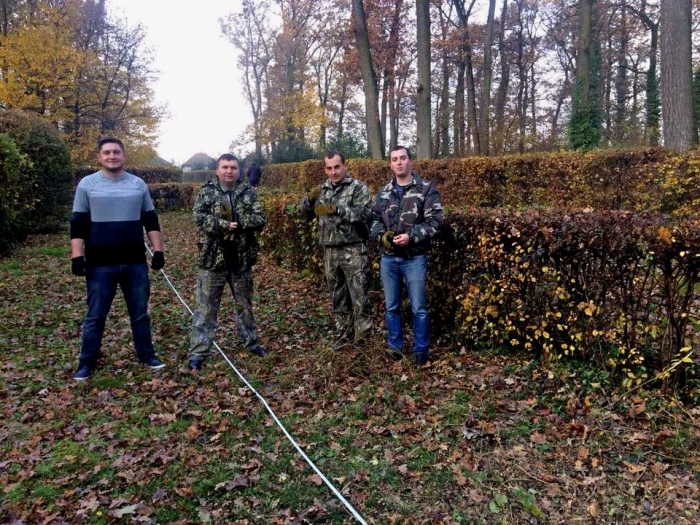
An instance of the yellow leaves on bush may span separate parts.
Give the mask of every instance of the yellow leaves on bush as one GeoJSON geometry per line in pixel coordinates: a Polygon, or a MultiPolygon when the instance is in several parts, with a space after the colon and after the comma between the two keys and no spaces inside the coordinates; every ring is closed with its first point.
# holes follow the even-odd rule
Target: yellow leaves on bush
{"type": "Polygon", "coordinates": [[[582,302],[578,304],[578,309],[583,311],[588,317],[593,316],[597,308],[592,302],[592,301],[585,302],[587,303],[582,302]]]}
{"type": "MultiPolygon", "coordinates": [[[[672,220],[667,217],[621,212],[558,213],[553,211],[506,212],[475,210],[467,214],[454,213],[447,217],[454,245],[443,247],[451,253],[461,253],[468,264],[459,265],[446,257],[439,259],[449,267],[453,265],[461,271],[450,278],[458,285],[450,291],[460,298],[456,305],[456,326],[467,344],[508,345],[539,353],[549,360],[576,353],[599,360],[602,365],[632,374],[634,383],[646,376],[639,364],[650,366],[649,358],[668,364],[667,352],[675,343],[667,336],[670,319],[680,327],[688,326],[688,310],[695,302],[682,297],[694,293],[694,284],[699,280],[700,266],[686,254],[700,252],[700,229],[690,220],[672,220]],[[662,249],[663,237],[672,238],[673,249],[662,249]],[[647,257],[653,248],[657,252],[654,257],[647,257]],[[516,238],[510,233],[516,230],[521,234],[516,238]]],[[[437,308],[450,301],[444,294],[436,299],[437,308]]],[[[442,268],[441,279],[449,281],[447,268],[442,268]]],[[[691,363],[679,359],[678,366],[691,363]]]]}

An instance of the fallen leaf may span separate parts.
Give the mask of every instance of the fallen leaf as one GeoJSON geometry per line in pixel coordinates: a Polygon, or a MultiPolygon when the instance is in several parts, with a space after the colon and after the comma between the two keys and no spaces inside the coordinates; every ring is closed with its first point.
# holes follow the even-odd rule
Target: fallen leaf
{"type": "Polygon", "coordinates": [[[312,475],[307,477],[307,480],[314,484],[314,485],[319,486],[323,485],[323,481],[319,475],[315,474],[312,475]]]}
{"type": "Polygon", "coordinates": [[[116,517],[120,518],[128,514],[134,514],[138,508],[138,504],[134,504],[112,511],[111,514],[116,517]]]}

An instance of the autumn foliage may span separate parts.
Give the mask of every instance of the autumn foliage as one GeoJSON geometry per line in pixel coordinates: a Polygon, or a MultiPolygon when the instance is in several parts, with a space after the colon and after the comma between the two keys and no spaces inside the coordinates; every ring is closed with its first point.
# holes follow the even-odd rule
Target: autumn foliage
{"type": "MultiPolygon", "coordinates": [[[[511,155],[496,157],[469,157],[414,161],[414,169],[427,179],[435,182],[440,189],[443,202],[449,209],[462,209],[472,207],[519,209],[568,205],[572,209],[590,208],[605,210],[641,210],[685,214],[697,212],[700,207],[700,151],[694,150],[680,155],[659,148],[651,149],[574,153],[511,155]]],[[[322,160],[314,160],[301,163],[272,165],[263,168],[262,186],[292,191],[301,191],[324,180],[322,160]]],[[[363,181],[375,192],[391,178],[388,162],[350,158],[347,162],[349,174],[363,181]]]]}
{"type": "MultiPolygon", "coordinates": [[[[696,336],[697,296],[695,289],[700,269],[700,236],[696,211],[698,200],[698,152],[677,155],[660,149],[640,151],[415,161],[415,169],[439,186],[448,211],[446,223],[430,255],[430,306],[436,335],[448,335],[466,345],[508,347],[551,360],[573,358],[596,362],[600,367],[619,374],[631,385],[655,378],[695,383],[691,352],[696,336]]],[[[269,223],[261,235],[262,248],[274,261],[303,274],[322,274],[322,252],[315,240],[315,223],[305,223],[296,217],[296,208],[303,192],[324,179],[320,160],[265,167],[261,192],[269,223]]],[[[386,162],[349,160],[349,171],[375,190],[390,178],[386,162]]],[[[153,194],[157,206],[175,210],[179,202],[189,204],[196,185],[164,185],[153,194]],[[176,196],[178,186],[184,188],[181,198],[176,196]]],[[[377,269],[377,249],[370,245],[370,257],[377,269]]],[[[379,289],[378,276],[373,275],[373,287],[379,289]]]]}
{"type": "Polygon", "coordinates": [[[3,24],[0,39],[2,62],[0,66],[0,103],[3,108],[24,110],[45,118],[55,126],[69,146],[72,161],[77,164],[89,162],[94,155],[94,149],[98,138],[107,135],[117,136],[128,144],[132,160],[152,158],[156,130],[164,109],[154,103],[150,84],[153,79],[149,53],[145,45],[145,30],[140,26],[130,27],[125,21],[107,14],[104,2],[87,2],[80,0],[64,0],[60,2],[4,2],[0,18],[3,24]]]}
{"type": "MultiPolygon", "coordinates": [[[[693,381],[692,346],[697,335],[694,323],[700,250],[697,213],[700,152],[694,151],[680,155],[661,149],[580,154],[536,155],[415,161],[414,168],[426,178],[437,183],[448,211],[446,224],[431,254],[430,296],[435,332],[455,337],[467,345],[510,347],[550,359],[572,357],[595,361],[602,367],[620,373],[632,385],[651,378],[693,381]]],[[[300,271],[320,272],[320,252],[310,243],[313,228],[294,219],[293,212],[300,193],[323,180],[321,160],[265,167],[263,186],[287,189],[292,195],[269,195],[265,200],[275,225],[264,234],[277,259],[300,271]]],[[[385,161],[348,160],[349,172],[376,190],[391,177],[385,161]]]]}

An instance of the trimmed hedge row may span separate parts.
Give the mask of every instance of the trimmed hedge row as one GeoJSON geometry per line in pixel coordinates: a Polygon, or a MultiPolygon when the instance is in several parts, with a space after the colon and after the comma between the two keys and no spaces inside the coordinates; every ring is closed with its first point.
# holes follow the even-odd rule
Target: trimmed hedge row
{"type": "MultiPolygon", "coordinates": [[[[693,320],[700,316],[700,297],[695,285],[700,281],[700,219],[682,219],[667,215],[622,211],[569,213],[565,210],[500,211],[475,209],[464,212],[450,212],[429,256],[429,301],[435,335],[447,335],[470,347],[485,345],[518,348],[552,360],[568,356],[597,361],[603,368],[625,373],[626,381],[643,381],[652,369],[657,371],[677,365],[676,375],[688,370],[678,364],[700,333],[693,320]]],[[[267,194],[263,200],[270,223],[261,234],[264,249],[279,262],[301,273],[322,273],[322,252],[314,241],[315,225],[302,222],[295,214],[298,196],[267,194]]],[[[376,268],[378,247],[370,245],[370,258],[376,268]]],[[[371,280],[378,287],[378,275],[371,280]]]]}
{"type": "Polygon", "coordinates": [[[216,170],[196,170],[194,171],[182,172],[180,181],[184,183],[203,183],[216,177],[216,170]]]}
{"type": "MultiPolygon", "coordinates": [[[[620,211],[571,211],[567,209],[512,211],[473,208],[464,212],[450,212],[429,256],[429,300],[435,336],[449,335],[460,344],[472,347],[485,345],[517,348],[548,359],[573,357],[596,361],[601,367],[621,374],[629,384],[645,381],[654,372],[673,369],[675,381],[696,377],[690,348],[700,335],[700,327],[694,320],[700,317],[700,298],[697,285],[700,280],[700,219],[644,212],[620,211]]],[[[322,252],[315,240],[315,222],[306,223],[295,216],[300,194],[286,194],[263,189],[259,193],[269,219],[261,235],[261,248],[277,262],[303,274],[322,274],[322,252]]],[[[378,261],[377,246],[370,245],[370,258],[375,268],[378,261]]],[[[188,199],[170,197],[169,210],[188,199]]],[[[371,281],[375,290],[380,286],[376,270],[371,281]]],[[[199,185],[189,185],[188,198],[198,191],[199,185]]],[[[167,190],[174,193],[186,185],[170,185],[167,190]]]]}
{"type": "Polygon", "coordinates": [[[156,184],[149,184],[149,188],[155,209],[159,211],[191,210],[193,206],[195,197],[202,184],[186,183],[158,183],[156,184]]]}
{"type": "MultiPolygon", "coordinates": [[[[427,179],[435,182],[441,192],[444,204],[451,209],[482,208],[517,209],[568,205],[573,209],[589,208],[604,210],[641,210],[684,214],[700,212],[700,149],[680,154],[662,149],[639,150],[580,153],[536,154],[495,157],[472,157],[414,161],[414,169],[427,179]]],[[[325,179],[322,160],[314,160],[300,163],[265,166],[263,170],[262,186],[298,193],[325,179]]],[[[392,177],[387,162],[351,158],[347,162],[349,174],[364,181],[374,193],[392,177]]]]}

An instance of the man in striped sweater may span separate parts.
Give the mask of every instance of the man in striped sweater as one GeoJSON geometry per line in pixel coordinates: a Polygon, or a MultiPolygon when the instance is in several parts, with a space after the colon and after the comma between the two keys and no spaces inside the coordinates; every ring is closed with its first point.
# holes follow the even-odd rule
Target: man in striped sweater
{"type": "Polygon", "coordinates": [[[88,309],[83,323],[82,344],[78,367],[72,378],[79,381],[87,379],[94,373],[100,351],[105,322],[118,287],[122,290],[129,314],[136,353],[140,362],[155,370],[165,366],[156,356],[152,341],[148,303],[150,288],[143,233],[145,229],[154,251],[151,263],[152,270],[160,270],[165,265],[159,222],[147,185],[142,179],[124,171],[125,153],[121,140],[110,137],[101,139],[98,144],[98,153],[101,170],[82,179],[76,190],[70,224],[72,260],[71,269],[73,274],[85,277],[88,309]]]}

